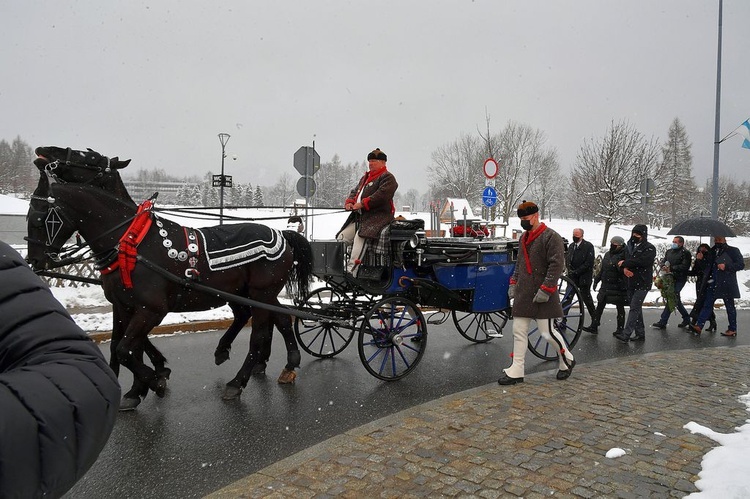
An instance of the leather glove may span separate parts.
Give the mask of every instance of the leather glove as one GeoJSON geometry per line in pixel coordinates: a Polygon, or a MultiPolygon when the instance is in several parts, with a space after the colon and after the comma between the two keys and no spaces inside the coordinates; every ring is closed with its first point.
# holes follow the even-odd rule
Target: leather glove
{"type": "Polygon", "coordinates": [[[533,299],[534,304],[535,303],[545,303],[549,301],[550,295],[550,294],[545,291],[541,289],[539,289],[536,293],[533,299]]]}
{"type": "Polygon", "coordinates": [[[514,299],[515,293],[516,284],[510,284],[508,288],[508,295],[509,299],[514,299]]]}

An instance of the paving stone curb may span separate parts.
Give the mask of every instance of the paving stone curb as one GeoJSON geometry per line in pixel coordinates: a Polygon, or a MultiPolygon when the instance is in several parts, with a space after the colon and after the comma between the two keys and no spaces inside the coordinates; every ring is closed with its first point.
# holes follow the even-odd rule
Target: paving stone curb
{"type": "Polygon", "coordinates": [[[682,497],[695,491],[702,458],[716,443],[703,435],[693,435],[683,426],[692,421],[722,433],[730,433],[748,420],[746,408],[737,398],[749,392],[750,346],[661,352],[579,365],[568,381],[555,381],[553,370],[528,376],[523,384],[503,388],[494,383],[438,399],[355,428],[278,462],[207,496],[211,498],[301,497],[422,497],[426,496],[555,498],[592,497],[682,497]],[[612,448],[624,448],[626,455],[612,459],[604,456],[612,448]]]}

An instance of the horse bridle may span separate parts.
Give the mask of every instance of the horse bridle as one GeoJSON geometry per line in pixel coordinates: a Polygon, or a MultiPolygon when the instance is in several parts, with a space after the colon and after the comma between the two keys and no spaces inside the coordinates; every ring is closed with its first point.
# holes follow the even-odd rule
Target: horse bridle
{"type": "Polygon", "coordinates": [[[70,167],[79,168],[92,171],[96,173],[93,177],[86,181],[80,184],[84,185],[88,184],[101,177],[106,173],[112,172],[111,158],[104,156],[88,148],[89,155],[84,154],[84,158],[83,162],[77,162],[73,157],[73,150],[68,147],[65,162],[59,159],[49,162],[44,166],[44,170],[50,178],[59,183],[67,183],[64,179],[60,178],[54,171],[62,165],[70,167]],[[101,166],[102,159],[106,159],[106,166],[101,166]]]}

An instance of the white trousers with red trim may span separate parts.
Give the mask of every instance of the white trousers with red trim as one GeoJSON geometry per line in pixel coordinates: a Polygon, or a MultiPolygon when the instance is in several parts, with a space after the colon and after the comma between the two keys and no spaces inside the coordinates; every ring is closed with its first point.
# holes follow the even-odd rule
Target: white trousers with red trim
{"type": "Polygon", "coordinates": [[[356,268],[363,258],[366,245],[366,239],[359,236],[356,230],[356,225],[353,221],[345,227],[340,233],[338,237],[339,240],[344,241],[351,245],[351,254],[346,266],[346,271],[356,276],[356,268]]]}
{"type": "Polygon", "coordinates": [[[564,352],[564,356],[568,363],[572,361],[574,357],[569,351],[561,334],[552,327],[552,323],[554,319],[536,319],[521,317],[513,317],[513,336],[514,340],[513,359],[511,366],[503,370],[508,376],[514,378],[524,377],[525,369],[525,358],[528,348],[528,332],[531,326],[531,321],[536,321],[537,326],[541,335],[558,351],[559,370],[567,370],[568,367],[563,358],[559,353],[562,349],[564,352]]]}

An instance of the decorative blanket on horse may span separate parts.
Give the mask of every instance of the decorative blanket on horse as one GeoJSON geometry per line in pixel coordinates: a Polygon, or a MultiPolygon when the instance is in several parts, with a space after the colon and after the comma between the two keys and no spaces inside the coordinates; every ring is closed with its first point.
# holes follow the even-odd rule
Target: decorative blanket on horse
{"type": "Polygon", "coordinates": [[[282,256],[286,248],[286,241],[281,232],[259,224],[233,224],[197,229],[202,238],[209,267],[212,271],[221,270],[239,266],[263,258],[270,260],[276,260],[282,256]]]}

